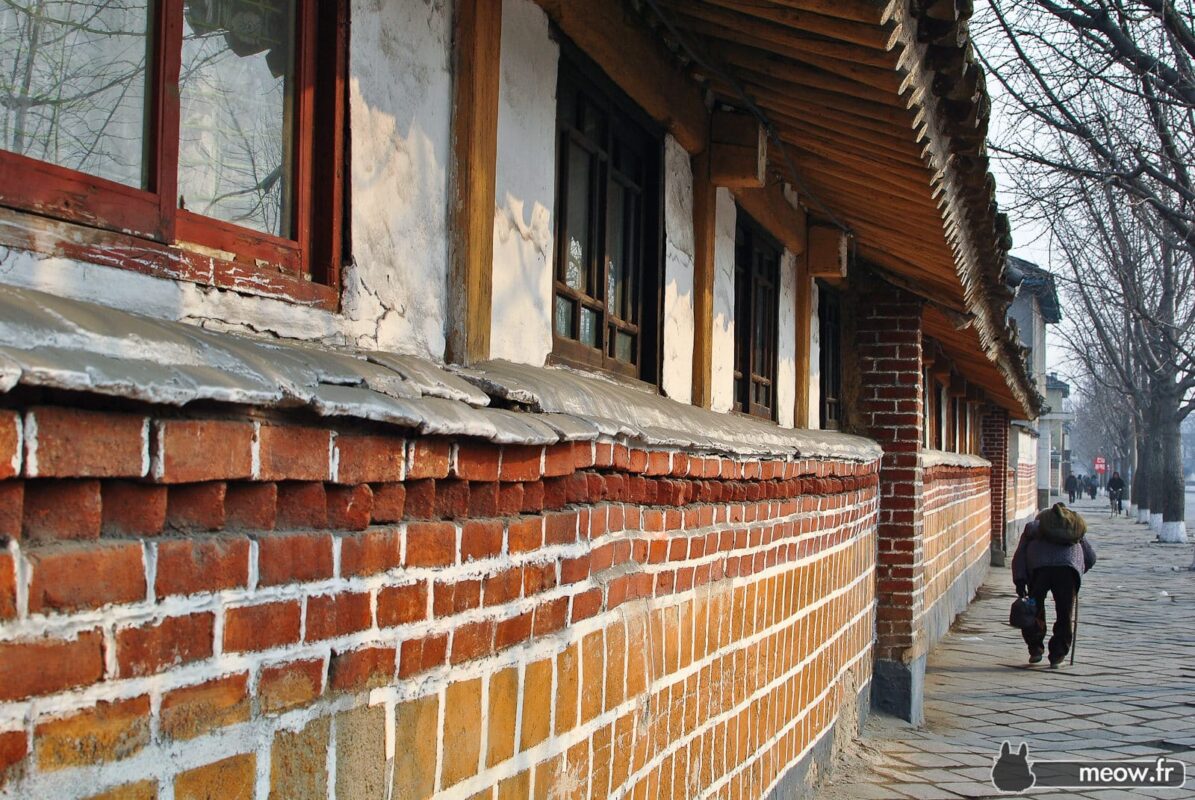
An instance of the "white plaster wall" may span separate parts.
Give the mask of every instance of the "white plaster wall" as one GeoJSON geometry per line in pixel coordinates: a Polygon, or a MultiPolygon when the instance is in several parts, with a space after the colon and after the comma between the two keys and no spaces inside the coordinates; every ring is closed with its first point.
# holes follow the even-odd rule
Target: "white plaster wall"
{"type": "Polygon", "coordinates": [[[711,405],[714,411],[729,411],[733,406],[734,377],[734,283],[735,231],[737,208],[733,197],[728,189],[718,187],[716,195],[714,256],[713,316],[711,382],[711,405]]]}
{"type": "Polygon", "coordinates": [[[553,213],[555,185],[555,129],[558,47],[550,37],[547,16],[533,0],[504,0],[497,143],[491,356],[521,363],[543,366],[552,347],[553,264],[553,213]]]}
{"type": "Polygon", "coordinates": [[[816,281],[811,278],[807,278],[811,283],[811,306],[809,338],[810,346],[808,401],[808,416],[810,429],[820,429],[820,333],[819,310],[819,290],[816,281]]]}
{"type": "Polygon", "coordinates": [[[692,403],[694,338],[694,268],[693,183],[690,156],[672,135],[667,135],[665,143],[664,163],[665,169],[665,264],[663,310],[663,349],[662,390],[665,395],[684,403],[692,403]]]}
{"type": "Polygon", "coordinates": [[[777,356],[778,360],[776,392],[777,418],[780,426],[792,428],[795,422],[797,325],[795,300],[796,278],[796,256],[785,248],[780,265],[780,273],[777,356]]]}
{"type": "Polygon", "coordinates": [[[370,2],[353,2],[354,24],[350,56],[351,221],[353,262],[344,268],[342,311],[338,314],[273,300],[0,246],[0,281],[161,318],[181,320],[211,328],[392,350],[438,359],[443,357],[447,260],[447,167],[450,149],[451,83],[450,67],[451,5],[447,0],[370,2]]]}

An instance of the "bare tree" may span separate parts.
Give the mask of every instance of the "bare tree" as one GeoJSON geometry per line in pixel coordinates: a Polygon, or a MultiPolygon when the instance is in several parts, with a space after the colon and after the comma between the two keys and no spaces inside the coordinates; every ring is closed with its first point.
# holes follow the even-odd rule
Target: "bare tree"
{"type": "Polygon", "coordinates": [[[1195,18],[1190,0],[989,0],[975,23],[984,61],[1000,85],[1000,99],[1011,120],[992,147],[999,156],[1010,161],[1019,212],[1046,226],[1070,273],[1063,286],[1074,307],[1068,341],[1089,382],[1122,397],[1122,407],[1135,428],[1138,457],[1133,500],[1148,511],[1163,541],[1186,541],[1180,424],[1190,412],[1195,384],[1195,207],[1195,188],[1190,169],[1195,160],[1195,74],[1192,70],[1195,18]]]}

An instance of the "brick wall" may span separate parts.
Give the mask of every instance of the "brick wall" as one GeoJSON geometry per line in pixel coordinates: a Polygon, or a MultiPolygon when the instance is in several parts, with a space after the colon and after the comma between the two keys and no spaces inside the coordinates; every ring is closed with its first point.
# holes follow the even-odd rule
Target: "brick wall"
{"type": "MultiPolygon", "coordinates": [[[[949,601],[953,589],[966,573],[978,564],[987,562],[989,550],[989,534],[992,527],[991,510],[993,506],[989,492],[991,470],[985,467],[934,466],[925,471],[924,523],[925,591],[922,605],[926,614],[932,616],[934,607],[943,600],[949,601]]],[[[926,623],[931,641],[939,637],[941,632],[933,630],[935,623],[926,623]]],[[[945,615],[953,619],[954,609],[945,615]]]]}
{"type": "Polygon", "coordinates": [[[919,458],[922,438],[923,416],[921,301],[908,293],[887,286],[861,296],[856,318],[856,344],[860,375],[860,409],[867,434],[883,447],[878,535],[877,586],[878,612],[877,635],[877,659],[903,662],[925,649],[915,622],[921,611],[919,603],[924,589],[922,522],[922,470],[919,458]]]}
{"type": "Polygon", "coordinates": [[[1007,471],[1009,467],[1008,451],[1009,421],[1008,412],[1003,409],[990,406],[984,412],[981,430],[981,447],[983,455],[991,464],[989,492],[991,505],[990,514],[991,549],[1004,553],[1008,548],[1005,539],[1005,524],[1008,512],[1008,490],[1007,471]]]}
{"type": "Polygon", "coordinates": [[[135,798],[493,797],[688,797],[703,787],[715,794],[760,796],[808,752],[872,677],[878,464],[820,460],[742,461],[600,441],[536,447],[398,436],[393,429],[316,426],[278,418],[181,419],[153,408],[142,413],[38,406],[0,411],[0,638],[0,785],[17,796],[135,798]]]}

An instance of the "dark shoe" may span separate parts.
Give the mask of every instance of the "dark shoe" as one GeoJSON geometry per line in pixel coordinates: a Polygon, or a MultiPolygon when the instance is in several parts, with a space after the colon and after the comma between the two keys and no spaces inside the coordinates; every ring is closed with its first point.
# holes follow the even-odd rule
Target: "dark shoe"
{"type": "Polygon", "coordinates": [[[1036,664],[1041,662],[1044,654],[1044,650],[1031,650],[1029,657],[1029,664],[1036,664]]]}
{"type": "Polygon", "coordinates": [[[1052,658],[1049,661],[1049,669],[1056,669],[1060,668],[1063,663],[1064,658],[1060,658],[1056,659],[1052,658]]]}

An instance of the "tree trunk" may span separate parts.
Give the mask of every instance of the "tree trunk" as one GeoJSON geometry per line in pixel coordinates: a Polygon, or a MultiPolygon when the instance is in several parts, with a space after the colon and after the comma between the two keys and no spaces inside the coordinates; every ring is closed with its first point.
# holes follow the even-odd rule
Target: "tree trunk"
{"type": "MultiPolygon", "coordinates": [[[[1183,543],[1187,541],[1185,521],[1185,489],[1183,477],[1181,423],[1179,416],[1180,401],[1173,380],[1159,380],[1156,395],[1156,404],[1158,408],[1156,434],[1159,441],[1160,470],[1155,481],[1156,495],[1160,495],[1161,524],[1158,530],[1158,541],[1170,543],[1183,543]]],[[[1151,506],[1151,516],[1156,510],[1151,506]]]]}
{"type": "MultiPolygon", "coordinates": [[[[1138,429],[1136,439],[1136,455],[1137,463],[1132,482],[1132,503],[1137,507],[1137,523],[1149,523],[1150,485],[1150,465],[1148,435],[1148,424],[1141,424],[1138,429]]],[[[1148,423],[1148,412],[1143,417],[1142,423],[1148,423]]]]}
{"type": "Polygon", "coordinates": [[[1164,498],[1161,482],[1164,478],[1162,452],[1162,417],[1156,391],[1152,395],[1147,420],[1146,437],[1149,480],[1149,490],[1148,523],[1151,529],[1156,532],[1160,531],[1163,518],[1162,510],[1164,498]]]}

